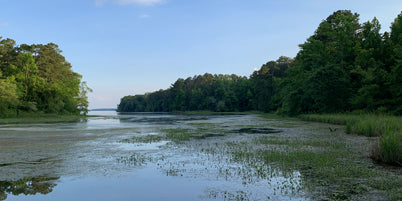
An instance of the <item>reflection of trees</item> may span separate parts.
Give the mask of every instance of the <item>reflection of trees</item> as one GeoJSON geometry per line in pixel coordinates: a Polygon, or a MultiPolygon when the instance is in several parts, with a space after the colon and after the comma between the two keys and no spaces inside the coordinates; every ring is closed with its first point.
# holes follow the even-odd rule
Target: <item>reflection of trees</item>
{"type": "Polygon", "coordinates": [[[9,194],[18,195],[22,194],[27,195],[34,195],[38,193],[43,194],[47,194],[51,192],[56,185],[56,184],[51,181],[59,180],[59,177],[50,177],[52,178],[41,177],[29,178],[28,177],[15,181],[0,181],[0,200],[4,200],[7,199],[7,195],[9,194]]]}

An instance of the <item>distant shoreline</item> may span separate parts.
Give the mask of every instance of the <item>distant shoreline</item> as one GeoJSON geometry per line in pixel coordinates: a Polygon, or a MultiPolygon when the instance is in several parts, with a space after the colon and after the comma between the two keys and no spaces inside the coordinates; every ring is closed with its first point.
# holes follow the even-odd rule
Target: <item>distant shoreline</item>
{"type": "Polygon", "coordinates": [[[115,108],[99,108],[95,109],[91,109],[88,111],[117,111],[117,109],[115,108]]]}

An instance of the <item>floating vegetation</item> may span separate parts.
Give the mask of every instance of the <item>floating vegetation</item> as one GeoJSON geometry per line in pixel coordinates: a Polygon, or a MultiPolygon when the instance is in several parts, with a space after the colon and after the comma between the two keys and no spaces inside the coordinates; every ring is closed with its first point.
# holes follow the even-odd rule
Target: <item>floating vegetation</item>
{"type": "Polygon", "coordinates": [[[205,139],[215,137],[221,137],[225,136],[225,134],[219,133],[202,133],[204,134],[197,135],[193,135],[192,138],[197,139],[205,139]]]}
{"type": "Polygon", "coordinates": [[[239,133],[254,134],[264,134],[279,133],[283,131],[277,129],[271,128],[240,128],[242,129],[234,130],[239,133]]]}
{"type": "Polygon", "coordinates": [[[120,140],[122,141],[120,142],[127,143],[150,143],[159,142],[163,140],[164,140],[163,136],[157,135],[145,135],[143,136],[138,136],[127,139],[120,140]]]}
{"type": "Polygon", "coordinates": [[[231,192],[227,191],[212,191],[210,192],[209,193],[209,198],[212,199],[222,200],[245,201],[249,201],[250,199],[247,194],[246,192],[242,191],[231,192]]]}
{"type": "Polygon", "coordinates": [[[151,143],[163,141],[177,141],[175,142],[183,141],[187,141],[191,139],[204,139],[216,137],[222,137],[229,131],[225,130],[216,130],[194,129],[162,129],[160,135],[146,135],[136,136],[126,139],[121,140],[120,142],[127,143],[151,143]]]}
{"type": "Polygon", "coordinates": [[[152,161],[152,159],[151,157],[147,157],[143,154],[137,153],[133,153],[131,156],[127,157],[121,157],[117,159],[117,163],[123,164],[127,166],[143,166],[147,164],[147,162],[152,161]]]}
{"type": "MultiPolygon", "coordinates": [[[[0,135],[0,147],[7,147],[0,150],[3,157],[0,165],[1,171],[11,174],[21,170],[33,174],[46,173],[54,166],[71,175],[92,173],[96,169],[100,175],[131,175],[134,179],[137,175],[154,180],[148,182],[169,184],[177,182],[177,189],[187,189],[197,193],[196,197],[190,200],[346,200],[402,200],[402,173],[400,169],[392,169],[374,164],[369,158],[367,151],[375,139],[363,136],[345,134],[343,126],[330,126],[338,130],[330,133],[326,124],[306,122],[286,119],[286,125],[294,122],[294,126],[279,129],[274,124],[282,119],[264,119],[259,115],[227,116],[218,116],[204,120],[188,120],[171,114],[163,118],[173,118],[174,125],[166,125],[165,121],[160,123],[106,121],[106,125],[101,122],[96,122],[90,117],[88,124],[81,126],[81,131],[58,133],[59,127],[73,129],[71,125],[60,125],[55,128],[48,128],[48,132],[31,132],[27,129],[14,129],[2,128],[11,134],[0,135]],[[28,153],[20,148],[23,143],[32,151],[29,156],[22,157],[19,155],[28,153]],[[105,129],[93,129],[100,123],[105,129]],[[10,142],[11,137],[21,137],[10,142]],[[122,131],[115,123],[122,126],[122,131]],[[24,135],[14,135],[22,132],[24,135]],[[22,136],[28,143],[22,141],[22,136]],[[54,130],[56,134],[50,135],[54,130]]],[[[4,180],[18,180],[3,174],[4,180]]],[[[129,117],[153,119],[152,115],[148,113],[148,117],[129,117]]],[[[388,146],[395,148],[395,144],[383,142],[388,146]]],[[[393,152],[389,152],[387,157],[394,158],[393,152]]],[[[176,195],[181,192],[173,191],[171,195],[176,195]]],[[[159,113],[155,118],[162,118],[159,113]]]]}
{"type": "Polygon", "coordinates": [[[217,123],[201,122],[187,122],[189,123],[185,123],[188,125],[200,127],[216,127],[221,125],[217,123]]]}
{"type": "Polygon", "coordinates": [[[178,141],[186,141],[191,139],[191,136],[196,134],[196,132],[194,130],[190,129],[163,129],[162,132],[165,133],[165,137],[167,140],[178,141]]]}

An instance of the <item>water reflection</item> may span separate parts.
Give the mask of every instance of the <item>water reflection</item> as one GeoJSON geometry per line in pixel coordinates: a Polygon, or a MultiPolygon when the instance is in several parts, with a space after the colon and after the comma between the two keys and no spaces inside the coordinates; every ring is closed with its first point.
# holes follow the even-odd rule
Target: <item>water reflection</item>
{"type": "Polygon", "coordinates": [[[180,124],[187,121],[206,120],[211,119],[213,116],[188,115],[173,115],[169,114],[153,113],[123,113],[118,116],[120,122],[125,123],[130,123],[128,122],[135,123],[155,124],[162,125],[167,125],[180,124]]]}
{"type": "Polygon", "coordinates": [[[22,195],[36,195],[37,193],[45,195],[53,191],[53,188],[58,184],[55,184],[55,181],[59,179],[59,177],[48,178],[44,177],[40,177],[30,178],[27,177],[16,181],[0,181],[0,200],[6,200],[9,194],[10,195],[11,194],[15,196],[22,195]]]}
{"type": "Polygon", "coordinates": [[[304,199],[300,191],[301,175],[296,171],[286,174],[265,164],[258,165],[256,161],[248,163],[233,159],[233,153],[240,147],[249,146],[243,143],[251,140],[255,135],[276,134],[282,130],[269,129],[262,126],[265,122],[256,115],[232,115],[228,116],[214,115],[200,115],[142,114],[119,114],[111,111],[101,116],[100,112],[92,113],[86,122],[47,124],[6,125],[0,127],[0,169],[1,199],[21,200],[20,195],[48,194],[55,186],[55,180],[61,182],[50,196],[43,197],[31,196],[30,200],[100,200],[209,200],[264,200],[268,196],[273,199],[300,200],[304,199]],[[192,137],[177,139],[174,135],[188,135],[192,137]],[[59,175],[60,177],[45,178],[40,175],[59,175]],[[88,189],[72,196],[79,188],[88,189]]]}

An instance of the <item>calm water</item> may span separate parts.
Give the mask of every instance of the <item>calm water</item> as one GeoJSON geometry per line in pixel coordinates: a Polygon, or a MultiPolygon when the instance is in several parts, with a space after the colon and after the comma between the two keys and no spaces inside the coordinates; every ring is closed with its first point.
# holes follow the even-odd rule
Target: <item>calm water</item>
{"type": "MultiPolygon", "coordinates": [[[[261,177],[254,173],[252,168],[241,162],[232,160],[232,156],[226,151],[230,144],[251,140],[253,136],[241,134],[235,131],[248,126],[258,126],[265,125],[267,120],[254,115],[223,115],[209,116],[157,114],[133,114],[119,115],[114,112],[92,112],[91,115],[103,115],[99,117],[90,117],[85,121],[74,123],[0,125],[0,200],[98,200],[172,200],[176,201],[203,200],[278,200],[302,200],[306,199],[302,190],[294,191],[300,187],[301,179],[297,171],[285,176],[278,170],[271,170],[271,177],[261,177]],[[177,141],[164,138],[147,142],[138,142],[131,139],[147,136],[164,136],[168,130],[177,129],[193,130],[195,134],[204,132],[209,135],[184,141],[177,141]],[[226,134],[220,136],[219,131],[226,134]]],[[[287,130],[282,130],[284,135],[287,130]]]]}

